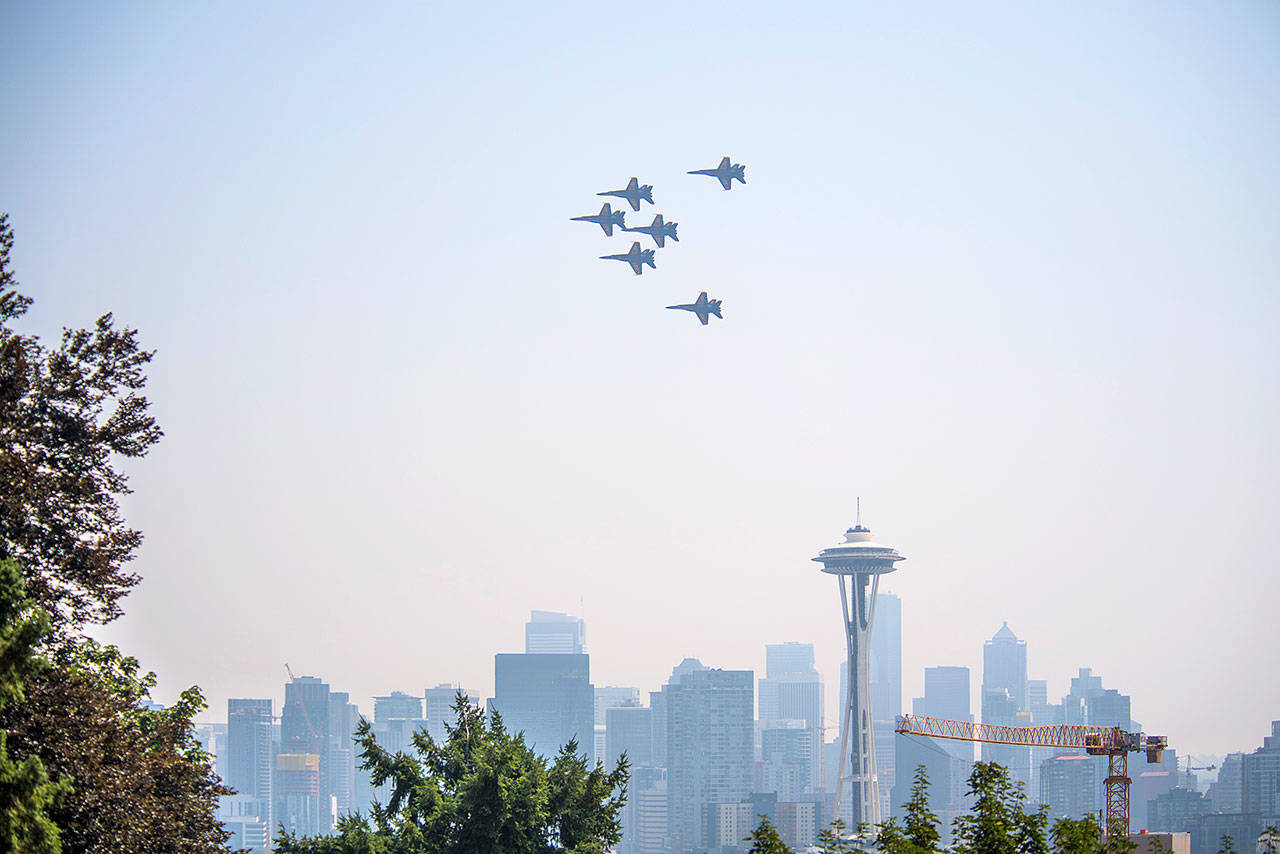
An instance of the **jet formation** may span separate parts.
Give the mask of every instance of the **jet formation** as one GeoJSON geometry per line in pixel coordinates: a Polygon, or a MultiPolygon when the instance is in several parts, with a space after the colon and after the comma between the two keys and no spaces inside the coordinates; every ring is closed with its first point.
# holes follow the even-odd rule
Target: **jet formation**
{"type": "MultiPolygon", "coordinates": [[[[615,225],[622,231],[647,234],[659,250],[665,247],[667,237],[678,243],[677,222],[667,222],[661,213],[656,214],[650,226],[629,227],[625,222],[625,210],[614,211],[609,203],[605,203],[598,214],[570,217],[571,221],[589,222],[599,225],[607,237],[612,237],[615,225]]],[[[637,177],[632,177],[625,188],[600,192],[596,195],[616,197],[626,200],[632,210],[638,212],[643,201],[653,204],[653,185],[640,184],[637,177]]],[[[656,270],[655,249],[643,249],[637,239],[627,253],[598,256],[603,260],[623,261],[630,265],[635,275],[642,275],[645,265],[656,270]]],[[[717,178],[725,190],[730,190],[734,179],[745,185],[745,165],[730,162],[731,158],[725,155],[717,168],[688,171],[693,175],[705,175],[717,178]]],[[[707,292],[703,291],[694,303],[669,306],[665,308],[690,311],[696,315],[703,326],[708,325],[711,315],[723,319],[721,312],[721,300],[708,298],[707,292]]]]}

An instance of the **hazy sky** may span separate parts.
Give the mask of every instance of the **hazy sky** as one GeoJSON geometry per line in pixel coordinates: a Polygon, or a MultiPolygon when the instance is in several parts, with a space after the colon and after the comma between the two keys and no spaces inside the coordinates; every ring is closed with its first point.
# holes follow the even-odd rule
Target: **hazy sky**
{"type": "Polygon", "coordinates": [[[111,310],[156,350],[149,392],[167,438],[134,472],[128,518],[147,535],[126,617],[103,633],[160,674],[160,699],[198,682],[220,719],[228,696],[281,696],[285,662],[351,693],[368,713],[370,695],[457,681],[491,693],[494,652],[520,651],[530,608],[585,612],[594,682],[656,688],[686,654],[715,667],[763,669],[765,642],[814,641],[833,705],[842,645],[836,584],[808,559],[841,538],[861,494],[865,521],[908,558],[886,586],[904,598],[904,694],[908,707],[929,664],[981,666],[981,644],[1008,619],[1054,699],[1081,665],[1133,698],[1133,716],[1183,753],[1254,749],[1280,712],[1277,570],[1280,537],[1280,5],[1263,1],[1184,3],[492,4],[4,4],[0,23],[0,208],[12,213],[18,279],[37,300],[26,328],[51,334],[111,310]],[[632,175],[654,185],[657,204],[627,218],[678,220],[680,237],[642,277],[598,257],[631,244],[568,217],[591,213],[632,175]],[[728,155],[747,165],[747,183],[726,194],[713,179],[684,175],[728,155]],[[724,300],[723,323],[662,309],[704,291],[724,300]]]}

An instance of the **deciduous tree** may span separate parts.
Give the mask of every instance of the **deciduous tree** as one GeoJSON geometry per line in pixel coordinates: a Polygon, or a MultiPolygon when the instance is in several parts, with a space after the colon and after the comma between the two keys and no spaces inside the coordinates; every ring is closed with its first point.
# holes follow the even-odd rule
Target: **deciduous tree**
{"type": "Polygon", "coordinates": [[[0,485],[0,556],[17,560],[25,576],[27,593],[49,614],[57,635],[74,633],[87,624],[108,622],[121,614],[119,600],[139,579],[126,568],[142,537],[125,524],[118,501],[129,490],[126,476],[117,466],[117,459],[143,457],[162,435],[141,392],[146,382],[144,368],[153,355],[139,346],[135,330],[117,327],[110,313],[100,316],[91,329],[65,329],[57,348],[47,348],[37,336],[19,333],[12,324],[26,313],[33,300],[19,292],[9,260],[14,238],[7,215],[0,214],[0,485]]]}

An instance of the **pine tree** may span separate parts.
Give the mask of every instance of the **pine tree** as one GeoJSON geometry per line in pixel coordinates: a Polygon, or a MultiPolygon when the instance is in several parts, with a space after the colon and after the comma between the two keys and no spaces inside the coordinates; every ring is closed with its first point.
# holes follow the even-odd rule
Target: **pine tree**
{"type": "Polygon", "coordinates": [[[758,816],[760,820],[755,830],[743,841],[749,841],[751,845],[746,854],[791,854],[790,849],[782,840],[775,827],[767,815],[762,814],[758,816]]]}
{"type": "MultiPolygon", "coordinates": [[[[58,854],[62,850],[58,829],[47,812],[69,788],[67,780],[51,781],[40,758],[28,755],[20,761],[10,758],[7,747],[7,734],[0,730],[0,850],[41,854],[58,854]]],[[[37,672],[40,664],[34,650],[49,632],[49,620],[46,614],[33,608],[25,593],[20,572],[12,561],[0,560],[0,706],[25,700],[24,682],[37,672]]]]}
{"type": "Polygon", "coordinates": [[[390,753],[378,745],[368,721],[362,720],[357,729],[363,768],[369,771],[372,785],[391,789],[386,804],[376,802],[369,817],[354,817],[340,824],[334,837],[300,838],[286,835],[275,847],[280,854],[505,854],[603,854],[621,838],[620,814],[630,773],[624,756],[610,773],[599,762],[590,768],[571,739],[550,762],[537,754],[525,742],[522,734],[508,734],[499,714],[484,715],[459,694],[453,707],[456,720],[440,744],[423,730],[413,736],[413,752],[390,753]]]}

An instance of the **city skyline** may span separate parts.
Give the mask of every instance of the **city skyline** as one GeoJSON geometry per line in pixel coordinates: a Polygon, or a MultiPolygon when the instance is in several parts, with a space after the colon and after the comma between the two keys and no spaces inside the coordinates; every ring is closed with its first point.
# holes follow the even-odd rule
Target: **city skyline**
{"type": "Polygon", "coordinates": [[[492,696],[492,655],[524,650],[520,627],[532,607],[584,616],[595,684],[655,687],[682,657],[761,673],[765,643],[813,642],[830,709],[844,645],[829,583],[807,559],[853,523],[859,494],[867,524],[911,559],[901,579],[903,698],[920,697],[926,665],[979,666],[981,645],[1004,621],[1029,644],[1029,671],[1055,698],[1082,665],[1129,695],[1140,721],[1175,747],[1222,755],[1250,743],[1280,709],[1280,684],[1257,673],[1280,655],[1272,620],[1280,472],[1279,148],[1280,10],[1268,3],[917,6],[731,4],[632,11],[390,4],[375,9],[324,3],[221,7],[9,4],[0,9],[0,111],[0,183],[15,235],[13,271],[35,304],[19,325],[48,341],[109,311],[149,350],[147,397],[165,436],[146,460],[131,461],[123,514],[144,535],[123,619],[94,632],[157,672],[159,702],[198,684],[216,710],[231,696],[277,697],[285,661],[359,698],[453,681],[492,696]],[[631,238],[570,221],[635,174],[680,233],[642,279],[598,256],[625,249],[631,238]],[[724,318],[705,327],[664,308],[706,290],[724,301],[724,318]],[[691,171],[729,154],[751,169],[731,193],[691,171]]]}

